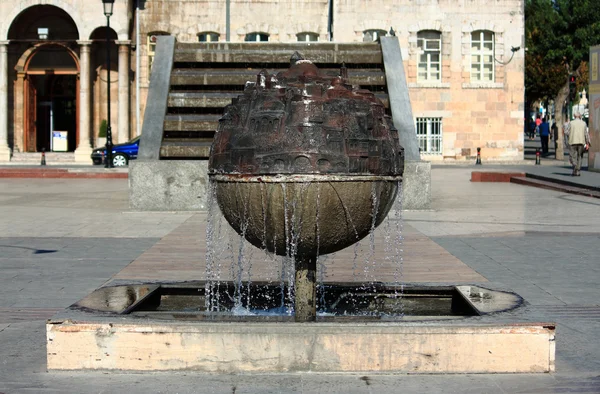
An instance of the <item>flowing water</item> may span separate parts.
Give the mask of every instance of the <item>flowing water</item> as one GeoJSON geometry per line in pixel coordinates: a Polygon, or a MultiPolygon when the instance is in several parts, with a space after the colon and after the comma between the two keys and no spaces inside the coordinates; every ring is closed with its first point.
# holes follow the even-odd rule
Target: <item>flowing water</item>
{"type": "MultiPolygon", "coordinates": [[[[305,183],[295,187],[293,192],[287,183],[279,183],[283,193],[286,250],[284,257],[268,252],[266,245],[268,193],[262,182],[260,188],[261,194],[263,235],[262,248],[257,248],[244,239],[249,220],[241,220],[241,234],[237,234],[224,218],[217,203],[215,183],[211,182],[209,188],[208,209],[206,265],[205,305],[206,311],[216,313],[230,313],[238,316],[271,314],[292,316],[294,312],[294,299],[295,261],[304,221],[301,200],[308,196],[311,183],[305,183]],[[272,292],[273,286],[279,286],[278,295],[272,292]],[[223,306],[233,304],[233,308],[223,306]],[[234,286],[225,286],[230,282],[234,286]],[[222,302],[224,296],[228,302],[222,302]]],[[[401,209],[402,183],[398,183],[397,197],[388,215],[377,229],[375,219],[381,207],[379,199],[380,183],[373,182],[371,197],[371,227],[369,235],[347,249],[351,252],[343,251],[317,257],[317,308],[319,316],[330,314],[332,309],[331,299],[327,296],[333,282],[355,283],[359,292],[375,292],[377,282],[385,282],[394,289],[392,298],[401,301],[403,296],[402,225],[401,209]]],[[[316,185],[317,218],[316,225],[317,251],[319,243],[320,231],[319,224],[322,214],[320,210],[321,184],[316,185]]],[[[245,196],[243,187],[236,187],[236,198],[242,203],[240,209],[242,216],[247,214],[249,197],[245,196]]],[[[349,302],[364,303],[362,296],[349,292],[345,296],[349,302]]],[[[364,311],[364,315],[376,315],[380,313],[376,305],[371,305],[364,311]]],[[[402,302],[398,302],[399,306],[394,308],[394,315],[403,315],[402,302]]],[[[346,207],[343,207],[358,239],[358,234],[346,207]]]]}

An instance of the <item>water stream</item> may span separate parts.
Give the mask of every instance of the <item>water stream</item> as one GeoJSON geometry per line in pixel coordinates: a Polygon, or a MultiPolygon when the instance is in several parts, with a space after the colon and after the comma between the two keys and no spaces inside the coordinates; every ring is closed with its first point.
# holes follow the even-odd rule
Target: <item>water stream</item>
{"type": "MultiPolygon", "coordinates": [[[[266,186],[260,183],[260,203],[262,207],[262,248],[257,248],[245,239],[249,223],[247,219],[249,195],[246,188],[236,186],[235,190],[239,213],[242,217],[240,235],[235,231],[224,218],[217,203],[215,183],[211,182],[209,187],[208,210],[206,233],[207,247],[206,258],[205,310],[212,313],[231,313],[235,315],[259,315],[270,314],[290,316],[294,314],[294,300],[295,262],[305,223],[302,200],[315,197],[317,206],[315,228],[318,254],[321,233],[320,222],[327,219],[320,210],[321,182],[315,186],[309,182],[293,185],[280,183],[283,199],[285,256],[278,256],[274,253],[268,252],[267,235],[270,231],[268,217],[270,196],[266,186]],[[275,295],[270,291],[260,290],[279,286],[279,294],[275,295]],[[224,306],[222,300],[224,291],[228,300],[225,304],[233,304],[233,308],[224,306]],[[279,297],[278,307],[273,307],[272,296],[279,297]],[[234,286],[223,286],[227,281],[234,286]],[[228,273],[222,269],[228,266],[228,273]]],[[[333,282],[355,283],[362,292],[375,290],[377,282],[385,282],[394,288],[393,298],[401,300],[403,296],[402,223],[402,183],[398,182],[397,197],[388,215],[376,230],[376,216],[381,208],[379,197],[381,191],[380,182],[373,182],[371,193],[371,226],[368,236],[342,251],[317,257],[317,312],[322,316],[330,313],[331,305],[326,304],[331,301],[327,294],[333,282]]],[[[358,238],[349,210],[344,206],[344,211],[358,238]]],[[[370,306],[367,315],[376,315],[380,313],[376,306],[370,306]]],[[[396,314],[404,314],[401,304],[396,314]]],[[[277,246],[276,238],[271,249],[277,246]]],[[[357,297],[350,292],[347,297],[357,297]]],[[[361,300],[351,299],[355,303],[361,300]]]]}

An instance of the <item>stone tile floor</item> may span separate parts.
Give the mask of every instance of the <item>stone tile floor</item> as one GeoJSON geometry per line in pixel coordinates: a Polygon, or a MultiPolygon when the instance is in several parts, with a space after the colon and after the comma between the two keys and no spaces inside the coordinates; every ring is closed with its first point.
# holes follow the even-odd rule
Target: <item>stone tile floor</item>
{"type": "MultiPolygon", "coordinates": [[[[557,373],[537,375],[479,375],[307,374],[217,375],[188,372],[139,374],[73,373],[46,373],[45,368],[45,319],[54,312],[75,302],[120,272],[132,262],[151,252],[163,237],[175,232],[194,215],[187,213],[132,213],[127,210],[127,180],[0,179],[0,348],[0,393],[115,393],[119,392],[204,393],[379,393],[383,392],[498,393],[529,393],[600,392],[600,291],[597,284],[600,280],[600,200],[511,184],[469,183],[471,168],[444,167],[432,170],[433,203],[431,211],[403,212],[404,221],[414,237],[419,237],[437,248],[448,262],[464,264],[468,272],[480,275],[491,282],[511,288],[527,300],[529,313],[540,320],[557,322],[557,373]]],[[[406,244],[406,255],[418,256],[418,251],[410,250],[406,244]]]]}

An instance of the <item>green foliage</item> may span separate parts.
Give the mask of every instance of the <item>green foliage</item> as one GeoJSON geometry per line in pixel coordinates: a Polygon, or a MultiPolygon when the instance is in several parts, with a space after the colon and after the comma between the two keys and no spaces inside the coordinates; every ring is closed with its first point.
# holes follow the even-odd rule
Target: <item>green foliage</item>
{"type": "Polygon", "coordinates": [[[587,85],[588,75],[583,71],[587,69],[587,63],[589,59],[589,47],[600,44],[600,7],[597,0],[526,0],[525,13],[526,68],[525,73],[527,102],[531,103],[536,100],[556,97],[562,87],[566,84],[569,73],[575,73],[577,77],[579,90],[587,85]]]}
{"type": "Polygon", "coordinates": [[[105,138],[107,135],[107,131],[108,125],[107,120],[102,120],[100,126],[98,136],[100,138],[105,138]]]}

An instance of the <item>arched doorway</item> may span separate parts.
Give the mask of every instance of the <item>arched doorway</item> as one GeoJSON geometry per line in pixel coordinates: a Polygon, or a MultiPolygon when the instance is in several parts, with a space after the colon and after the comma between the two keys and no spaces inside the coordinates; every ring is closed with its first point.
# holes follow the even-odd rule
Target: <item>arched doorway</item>
{"type": "Polygon", "coordinates": [[[77,42],[79,35],[77,27],[71,16],[61,8],[51,5],[35,5],[25,9],[12,21],[8,33],[11,49],[16,56],[14,93],[14,146],[17,151],[29,152],[50,151],[75,151],[78,142],[79,84],[78,77],[80,69],[77,42]]]}
{"type": "Polygon", "coordinates": [[[24,72],[24,122],[24,137],[23,146],[25,152],[56,151],[74,151],[78,142],[77,123],[78,115],[77,94],[79,85],[77,77],[79,70],[77,57],[71,50],[62,45],[54,44],[41,44],[29,57],[25,63],[24,72]]]}

